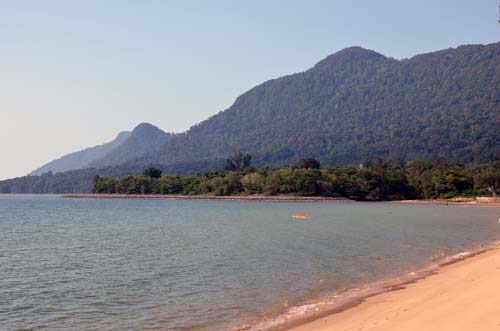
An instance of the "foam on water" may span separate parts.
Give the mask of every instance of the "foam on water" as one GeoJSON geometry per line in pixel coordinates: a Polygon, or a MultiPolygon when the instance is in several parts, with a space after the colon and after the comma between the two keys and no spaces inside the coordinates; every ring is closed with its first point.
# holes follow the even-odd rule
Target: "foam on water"
{"type": "Polygon", "coordinates": [[[359,304],[368,298],[385,292],[398,290],[402,289],[406,285],[416,282],[438,272],[440,268],[470,258],[488,251],[492,249],[497,249],[500,245],[500,241],[496,241],[489,244],[482,244],[480,248],[477,248],[471,251],[465,251],[448,257],[444,257],[439,261],[417,271],[412,271],[399,277],[377,281],[368,284],[361,288],[357,288],[347,289],[341,292],[337,292],[324,296],[318,298],[314,301],[290,307],[286,303],[282,312],[273,317],[249,324],[242,325],[231,328],[229,331],[276,331],[285,330],[291,327],[300,325],[321,317],[340,312],[355,306],[359,304]]]}

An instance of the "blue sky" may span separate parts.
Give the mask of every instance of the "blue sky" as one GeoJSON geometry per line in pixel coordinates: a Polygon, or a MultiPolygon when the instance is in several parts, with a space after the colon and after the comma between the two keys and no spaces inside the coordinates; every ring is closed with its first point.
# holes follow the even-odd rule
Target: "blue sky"
{"type": "Polygon", "coordinates": [[[0,0],[0,125],[0,153],[4,158],[0,164],[0,179],[23,175],[42,164],[67,153],[111,140],[119,131],[131,129],[140,122],[150,122],[167,131],[180,132],[216,113],[229,107],[238,95],[266,80],[307,69],[326,56],[343,48],[356,45],[375,50],[387,56],[401,58],[463,44],[497,42],[500,38],[498,0],[390,1],[322,1],[318,0],[298,1],[151,1],[147,0],[127,1],[47,1],[0,0]]]}

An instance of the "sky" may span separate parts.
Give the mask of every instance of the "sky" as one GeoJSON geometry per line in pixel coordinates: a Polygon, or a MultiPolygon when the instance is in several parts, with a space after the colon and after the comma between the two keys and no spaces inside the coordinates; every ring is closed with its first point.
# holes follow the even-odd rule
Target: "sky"
{"type": "Polygon", "coordinates": [[[78,1],[0,0],[0,179],[21,176],[49,161],[65,154],[112,140],[120,131],[131,130],[140,122],[149,122],[168,132],[180,132],[218,112],[227,109],[241,93],[267,80],[307,69],[326,56],[347,47],[361,46],[398,59],[411,57],[417,54],[467,44],[486,44],[500,41],[499,0],[449,0],[389,1],[323,0],[183,1],[165,0],[82,0],[78,1]]]}

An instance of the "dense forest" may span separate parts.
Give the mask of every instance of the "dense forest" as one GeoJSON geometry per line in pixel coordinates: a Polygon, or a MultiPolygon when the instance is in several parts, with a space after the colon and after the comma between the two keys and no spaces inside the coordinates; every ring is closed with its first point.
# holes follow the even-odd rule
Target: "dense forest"
{"type": "Polygon", "coordinates": [[[141,173],[140,169],[123,168],[115,167],[108,167],[97,170],[93,168],[54,173],[49,171],[39,176],[26,176],[0,181],[0,193],[32,193],[36,194],[45,193],[80,193],[91,192],[93,185],[93,178],[98,174],[117,178],[131,175],[141,173]]]}
{"type": "Polygon", "coordinates": [[[235,167],[231,165],[224,170],[203,173],[193,176],[162,175],[159,169],[149,168],[140,176],[130,176],[120,179],[106,178],[95,176],[93,192],[97,193],[144,194],[168,194],[199,195],[206,194],[223,196],[232,195],[250,195],[255,194],[342,197],[351,199],[372,201],[429,198],[445,198],[495,195],[500,193],[500,162],[476,165],[463,165],[454,163],[414,161],[404,164],[396,158],[385,162],[379,159],[362,166],[343,166],[320,168],[319,162],[313,159],[300,160],[297,166],[277,168],[254,168],[241,162],[235,167]]]}
{"type": "Polygon", "coordinates": [[[170,136],[153,150],[129,148],[126,158],[110,160],[106,157],[93,163],[96,168],[109,165],[141,166],[145,168],[151,164],[159,164],[165,170],[173,169],[178,174],[195,174],[203,163],[211,164],[214,160],[223,158],[237,148],[253,155],[254,165],[276,167],[288,165],[303,157],[314,157],[326,165],[359,164],[379,157],[384,159],[398,157],[404,160],[417,159],[431,161],[441,158],[451,161],[466,163],[491,162],[500,159],[500,71],[500,43],[488,45],[471,45],[419,55],[409,59],[396,60],[359,47],[348,48],[329,56],[307,71],[268,81],[239,96],[230,108],[194,126],[185,133],[170,136]]]}
{"type": "Polygon", "coordinates": [[[347,48],[325,58],[309,70],[268,81],[239,96],[231,107],[179,134],[166,133],[150,124],[141,123],[117,146],[104,156],[91,162],[82,169],[62,174],[31,176],[0,182],[0,191],[25,193],[74,192],[88,192],[92,186],[92,179],[95,174],[112,177],[122,177],[141,173],[144,168],[154,166],[166,173],[185,176],[218,169],[226,156],[235,150],[242,150],[253,155],[253,164],[258,167],[285,167],[304,157],[313,157],[326,166],[358,164],[378,158],[386,159],[397,157],[405,162],[412,160],[434,161],[439,159],[463,163],[484,163],[500,161],[500,42],[488,45],[469,45],[415,56],[409,59],[398,60],[358,47],[347,48]]]}

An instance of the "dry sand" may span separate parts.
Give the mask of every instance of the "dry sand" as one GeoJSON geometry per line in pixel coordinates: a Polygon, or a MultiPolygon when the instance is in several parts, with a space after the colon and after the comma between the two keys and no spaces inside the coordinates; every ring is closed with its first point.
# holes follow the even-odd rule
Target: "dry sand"
{"type": "Polygon", "coordinates": [[[298,327],[288,329],[288,331],[427,331],[471,331],[475,330],[486,331],[492,330],[500,331],[500,250],[498,246],[491,250],[459,262],[444,267],[436,274],[412,284],[407,285],[401,290],[386,292],[369,298],[356,307],[324,317],[298,327]]]}

